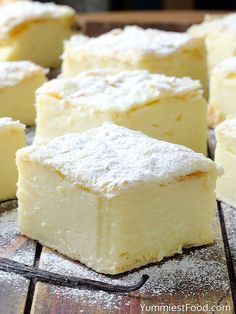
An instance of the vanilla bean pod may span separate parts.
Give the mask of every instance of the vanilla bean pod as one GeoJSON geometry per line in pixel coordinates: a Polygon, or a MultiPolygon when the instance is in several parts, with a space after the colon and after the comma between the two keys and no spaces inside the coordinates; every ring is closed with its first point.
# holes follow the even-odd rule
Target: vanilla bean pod
{"type": "Polygon", "coordinates": [[[31,266],[25,265],[25,264],[14,261],[8,259],[2,258],[0,261],[0,271],[12,272],[19,275],[29,279],[33,278],[45,283],[64,286],[74,288],[78,288],[84,286],[103,290],[109,292],[117,292],[126,293],[134,291],[140,289],[145,283],[148,280],[149,276],[144,274],[141,278],[140,281],[135,284],[131,285],[115,285],[95,280],[88,279],[62,275],[47,271],[31,266]]]}

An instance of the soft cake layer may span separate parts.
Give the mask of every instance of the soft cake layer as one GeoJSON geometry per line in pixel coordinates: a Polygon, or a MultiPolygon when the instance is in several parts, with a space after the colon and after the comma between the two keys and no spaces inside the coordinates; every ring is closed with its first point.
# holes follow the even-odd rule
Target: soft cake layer
{"type": "Polygon", "coordinates": [[[222,62],[217,65],[212,72],[210,82],[210,88],[209,93],[210,95],[209,99],[208,116],[209,125],[213,127],[217,125],[230,115],[236,114],[236,106],[235,102],[236,96],[236,57],[231,57],[226,59],[222,62]]]}
{"type": "Polygon", "coordinates": [[[199,36],[205,38],[206,40],[207,56],[209,73],[213,68],[213,67],[226,58],[231,56],[235,56],[236,48],[236,13],[220,16],[211,16],[207,15],[203,23],[196,25],[191,26],[188,31],[191,35],[195,36],[199,36]]]}
{"type": "Polygon", "coordinates": [[[215,160],[223,165],[224,171],[224,175],[217,180],[216,190],[217,198],[234,207],[236,207],[236,179],[235,181],[236,175],[236,117],[223,121],[216,129],[216,136],[217,142],[215,156],[215,160]]]}
{"type": "Polygon", "coordinates": [[[22,122],[27,125],[34,125],[35,121],[35,90],[40,86],[47,80],[45,76],[46,72],[43,68],[32,63],[28,61],[20,61],[16,62],[0,62],[0,117],[8,116],[14,119],[18,119],[22,122]]]}
{"type": "Polygon", "coordinates": [[[206,103],[201,91],[199,83],[188,78],[179,79],[156,74],[151,74],[146,71],[124,71],[117,73],[110,70],[95,70],[82,73],[75,78],[53,80],[43,85],[36,93],[37,125],[35,144],[66,133],[81,132],[93,127],[99,126],[105,121],[112,121],[117,124],[136,130],[140,130],[155,138],[185,145],[199,152],[206,153],[206,140],[207,136],[206,117],[206,103]]]}
{"type": "Polygon", "coordinates": [[[22,148],[25,144],[24,125],[20,124],[19,121],[14,121],[9,118],[0,118],[0,145],[1,149],[0,160],[0,200],[5,200],[15,198],[16,192],[17,175],[17,171],[15,163],[15,156],[17,149],[22,148]]]}
{"type": "Polygon", "coordinates": [[[46,67],[55,67],[60,64],[59,57],[62,52],[63,41],[68,38],[73,34],[71,27],[75,20],[75,11],[69,7],[56,5],[52,3],[43,3],[32,1],[17,1],[12,3],[7,4],[0,7],[0,60],[4,61],[23,60],[29,60],[46,67]]]}
{"type": "Polygon", "coordinates": [[[18,190],[17,194],[19,202],[19,226],[22,233],[72,258],[80,261],[99,272],[111,274],[115,274],[129,270],[151,262],[159,261],[165,257],[181,252],[182,248],[210,243],[214,240],[213,224],[215,203],[214,188],[217,172],[215,163],[185,147],[155,140],[141,133],[111,124],[105,124],[100,128],[92,129],[80,134],[70,134],[57,138],[42,146],[33,146],[20,150],[17,155],[17,162],[19,173],[18,190]]]}
{"type": "Polygon", "coordinates": [[[96,68],[114,68],[117,70],[145,69],[153,73],[162,73],[167,75],[179,77],[188,76],[200,80],[205,90],[207,89],[207,82],[204,41],[202,38],[191,38],[188,34],[161,31],[152,29],[145,30],[136,26],[126,26],[123,30],[117,29],[96,38],[91,38],[81,35],[73,36],[65,45],[63,57],[62,73],[64,77],[69,77],[77,75],[80,71],[96,68]]]}

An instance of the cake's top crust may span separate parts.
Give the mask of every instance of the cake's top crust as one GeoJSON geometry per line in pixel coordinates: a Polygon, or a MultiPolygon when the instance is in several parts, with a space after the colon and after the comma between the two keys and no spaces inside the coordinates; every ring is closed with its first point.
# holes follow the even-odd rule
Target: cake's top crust
{"type": "Polygon", "coordinates": [[[83,133],[68,134],[54,139],[42,146],[31,146],[18,152],[17,158],[43,164],[63,174],[70,182],[94,192],[107,197],[112,197],[129,188],[150,182],[155,182],[165,185],[175,180],[179,180],[188,175],[200,172],[210,172],[215,179],[217,171],[215,163],[201,154],[196,153],[190,149],[183,146],[156,140],[143,134],[143,133],[135,131],[109,123],[105,123],[104,125],[98,128],[91,129],[83,133]]]}
{"type": "Polygon", "coordinates": [[[219,16],[215,15],[216,16],[207,15],[202,23],[194,25],[189,28],[188,32],[193,34],[194,35],[199,35],[204,37],[211,33],[213,31],[218,31],[227,29],[231,29],[236,32],[236,13],[232,13],[232,14],[223,15],[219,16]]]}
{"type": "Polygon", "coordinates": [[[40,20],[73,16],[75,12],[71,7],[65,6],[57,5],[53,3],[44,3],[32,1],[18,1],[10,3],[0,6],[0,34],[6,34],[22,23],[38,20],[40,20]]]}
{"type": "Polygon", "coordinates": [[[235,77],[236,75],[236,57],[230,57],[223,60],[223,61],[216,65],[213,69],[213,73],[220,73],[222,75],[231,77],[235,77]]]}
{"type": "Polygon", "coordinates": [[[225,138],[230,138],[234,140],[234,146],[236,146],[236,116],[231,116],[233,117],[229,118],[221,123],[216,127],[216,134],[218,138],[219,136],[222,138],[221,134],[225,138]]]}
{"type": "Polygon", "coordinates": [[[120,61],[124,62],[129,60],[146,54],[167,55],[175,52],[184,47],[192,46],[194,47],[199,40],[192,38],[186,33],[168,32],[155,29],[143,29],[137,26],[127,26],[123,29],[115,29],[96,38],[90,38],[83,35],[76,35],[66,42],[66,52],[71,50],[76,54],[77,52],[82,54],[87,51],[91,54],[105,56],[109,56],[115,58],[118,56],[120,61]]]}
{"type": "Polygon", "coordinates": [[[22,61],[8,62],[0,61],[0,89],[9,86],[13,86],[26,79],[38,74],[43,75],[47,74],[47,70],[29,61],[22,61]]]}
{"type": "Polygon", "coordinates": [[[17,129],[15,128],[25,129],[25,125],[21,123],[19,122],[21,121],[16,120],[12,120],[12,118],[6,117],[2,118],[0,118],[0,129],[12,128],[17,129]]]}
{"type": "Polygon", "coordinates": [[[162,98],[191,95],[190,96],[202,95],[201,85],[198,81],[187,78],[182,78],[168,77],[164,75],[156,74],[150,74],[149,72],[140,70],[117,72],[110,70],[92,70],[83,72],[74,78],[62,78],[53,80],[46,83],[36,91],[36,95],[47,95],[52,97],[56,97],[61,104],[65,103],[69,103],[74,106],[87,107],[92,108],[98,111],[126,111],[146,104],[162,98]]]}

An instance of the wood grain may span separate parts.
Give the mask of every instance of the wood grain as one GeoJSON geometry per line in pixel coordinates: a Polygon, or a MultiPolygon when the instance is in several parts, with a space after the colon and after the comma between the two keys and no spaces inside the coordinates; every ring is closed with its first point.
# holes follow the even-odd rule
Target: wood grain
{"type": "MultiPolygon", "coordinates": [[[[29,265],[33,265],[35,252],[35,243],[32,241],[18,234],[17,225],[17,213],[16,211],[17,201],[9,201],[0,204],[0,258],[3,257],[13,259],[13,260],[23,262],[29,265]]],[[[29,285],[29,280],[26,279],[14,274],[4,272],[0,272],[0,313],[7,314],[19,314],[24,313],[24,311],[29,285]]]]}
{"type": "Polygon", "coordinates": [[[78,14],[78,22],[81,28],[83,33],[90,36],[96,36],[108,31],[109,31],[113,28],[122,27],[133,24],[139,25],[143,27],[150,27],[157,28],[165,30],[174,31],[185,31],[191,24],[196,23],[200,23],[203,19],[206,14],[221,14],[228,13],[225,11],[212,11],[174,10],[169,10],[165,11],[147,11],[143,12],[139,11],[132,12],[128,11],[107,13],[103,12],[97,13],[89,13],[78,14]]]}

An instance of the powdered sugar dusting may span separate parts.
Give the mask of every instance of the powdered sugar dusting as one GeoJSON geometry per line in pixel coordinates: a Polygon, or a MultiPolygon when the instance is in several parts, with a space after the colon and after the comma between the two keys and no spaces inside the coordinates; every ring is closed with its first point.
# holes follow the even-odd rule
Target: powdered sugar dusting
{"type": "Polygon", "coordinates": [[[95,109],[98,111],[122,111],[129,110],[135,107],[163,98],[185,95],[189,95],[192,97],[201,96],[202,92],[200,82],[186,77],[182,78],[168,77],[164,75],[156,74],[152,74],[144,70],[122,71],[118,73],[112,70],[100,69],[83,72],[74,78],[62,78],[49,81],[37,90],[37,95],[48,95],[52,97],[56,97],[63,108],[63,104],[84,107],[89,107],[90,110],[95,109]]]}
{"type": "MultiPolygon", "coordinates": [[[[17,225],[17,213],[16,209],[18,201],[14,200],[0,203],[0,258],[7,258],[30,265],[32,265],[34,260],[34,249],[35,247],[32,241],[19,236],[17,225]]],[[[29,283],[29,280],[13,273],[9,272],[0,271],[0,313],[24,313],[24,302],[27,296],[29,283]]]]}
{"type": "MultiPolygon", "coordinates": [[[[208,295],[212,291],[216,294],[230,289],[227,274],[227,269],[223,255],[223,248],[219,240],[212,246],[204,247],[189,251],[187,249],[184,254],[167,259],[161,263],[153,264],[135,271],[118,276],[108,276],[96,273],[79,263],[74,262],[48,249],[44,249],[41,259],[40,266],[45,269],[63,274],[96,280],[113,284],[130,285],[138,282],[143,274],[148,274],[150,277],[146,284],[138,291],[132,293],[132,297],[139,296],[151,298],[159,296],[181,294],[185,297],[193,297],[202,294],[208,295]]],[[[54,293],[74,301],[78,300],[83,305],[95,306],[105,308],[118,309],[121,303],[125,302],[127,306],[132,302],[132,298],[119,294],[107,293],[103,291],[91,290],[81,287],[81,289],[57,288],[52,288],[54,293]]]]}
{"type": "Polygon", "coordinates": [[[48,144],[40,146],[32,146],[21,149],[17,153],[17,160],[20,159],[30,160],[50,167],[66,176],[73,183],[110,197],[120,193],[121,191],[130,187],[139,185],[145,182],[150,182],[154,181],[161,184],[167,184],[174,180],[195,172],[210,172],[214,181],[218,172],[215,163],[201,154],[196,153],[190,149],[182,146],[156,140],[143,134],[143,133],[131,130],[109,123],[104,123],[104,125],[98,128],[91,129],[85,132],[77,134],[68,134],[64,136],[53,139],[48,144]]]}
{"type": "Polygon", "coordinates": [[[3,128],[16,128],[25,129],[25,125],[24,125],[17,120],[12,120],[14,119],[7,117],[3,117],[5,118],[0,118],[0,129],[3,128]]]}
{"type": "Polygon", "coordinates": [[[83,54],[87,52],[91,54],[103,56],[111,56],[115,59],[118,55],[120,62],[132,62],[132,58],[139,57],[146,54],[151,54],[164,55],[173,53],[180,49],[189,45],[195,45],[195,43],[198,39],[191,38],[188,34],[184,33],[170,32],[162,31],[154,29],[143,29],[137,26],[127,26],[123,29],[115,29],[96,38],[90,38],[83,35],[75,35],[67,42],[65,47],[66,49],[65,54],[69,51],[78,52],[83,54]]]}
{"type": "MultiPolygon", "coordinates": [[[[6,293],[6,299],[9,298],[9,291],[11,294],[11,296],[15,295],[15,298],[20,294],[22,298],[24,293],[26,298],[26,295],[28,290],[28,286],[29,280],[22,277],[13,273],[11,273],[0,271],[0,282],[1,292],[0,301],[2,297],[3,300],[6,293]]],[[[5,304],[1,302],[1,305],[5,304]]]]}
{"type": "Polygon", "coordinates": [[[19,232],[17,224],[17,211],[16,209],[17,205],[17,201],[9,201],[7,202],[0,203],[0,257],[10,258],[16,261],[24,263],[30,265],[32,265],[34,258],[35,243],[29,239],[26,238],[19,235],[19,232]],[[4,212],[1,214],[2,210],[4,212]]]}
{"type": "Polygon", "coordinates": [[[53,3],[42,3],[34,1],[16,1],[11,3],[0,6],[0,34],[5,35],[17,26],[22,23],[36,20],[41,19],[68,17],[72,16],[76,13],[71,7],[67,6],[60,6],[53,3]]]}
{"type": "Polygon", "coordinates": [[[1,61],[0,64],[0,88],[3,88],[9,86],[13,86],[17,84],[25,79],[30,78],[35,75],[43,75],[47,73],[48,71],[40,66],[37,65],[29,61],[23,61],[7,62],[1,61]]]}

